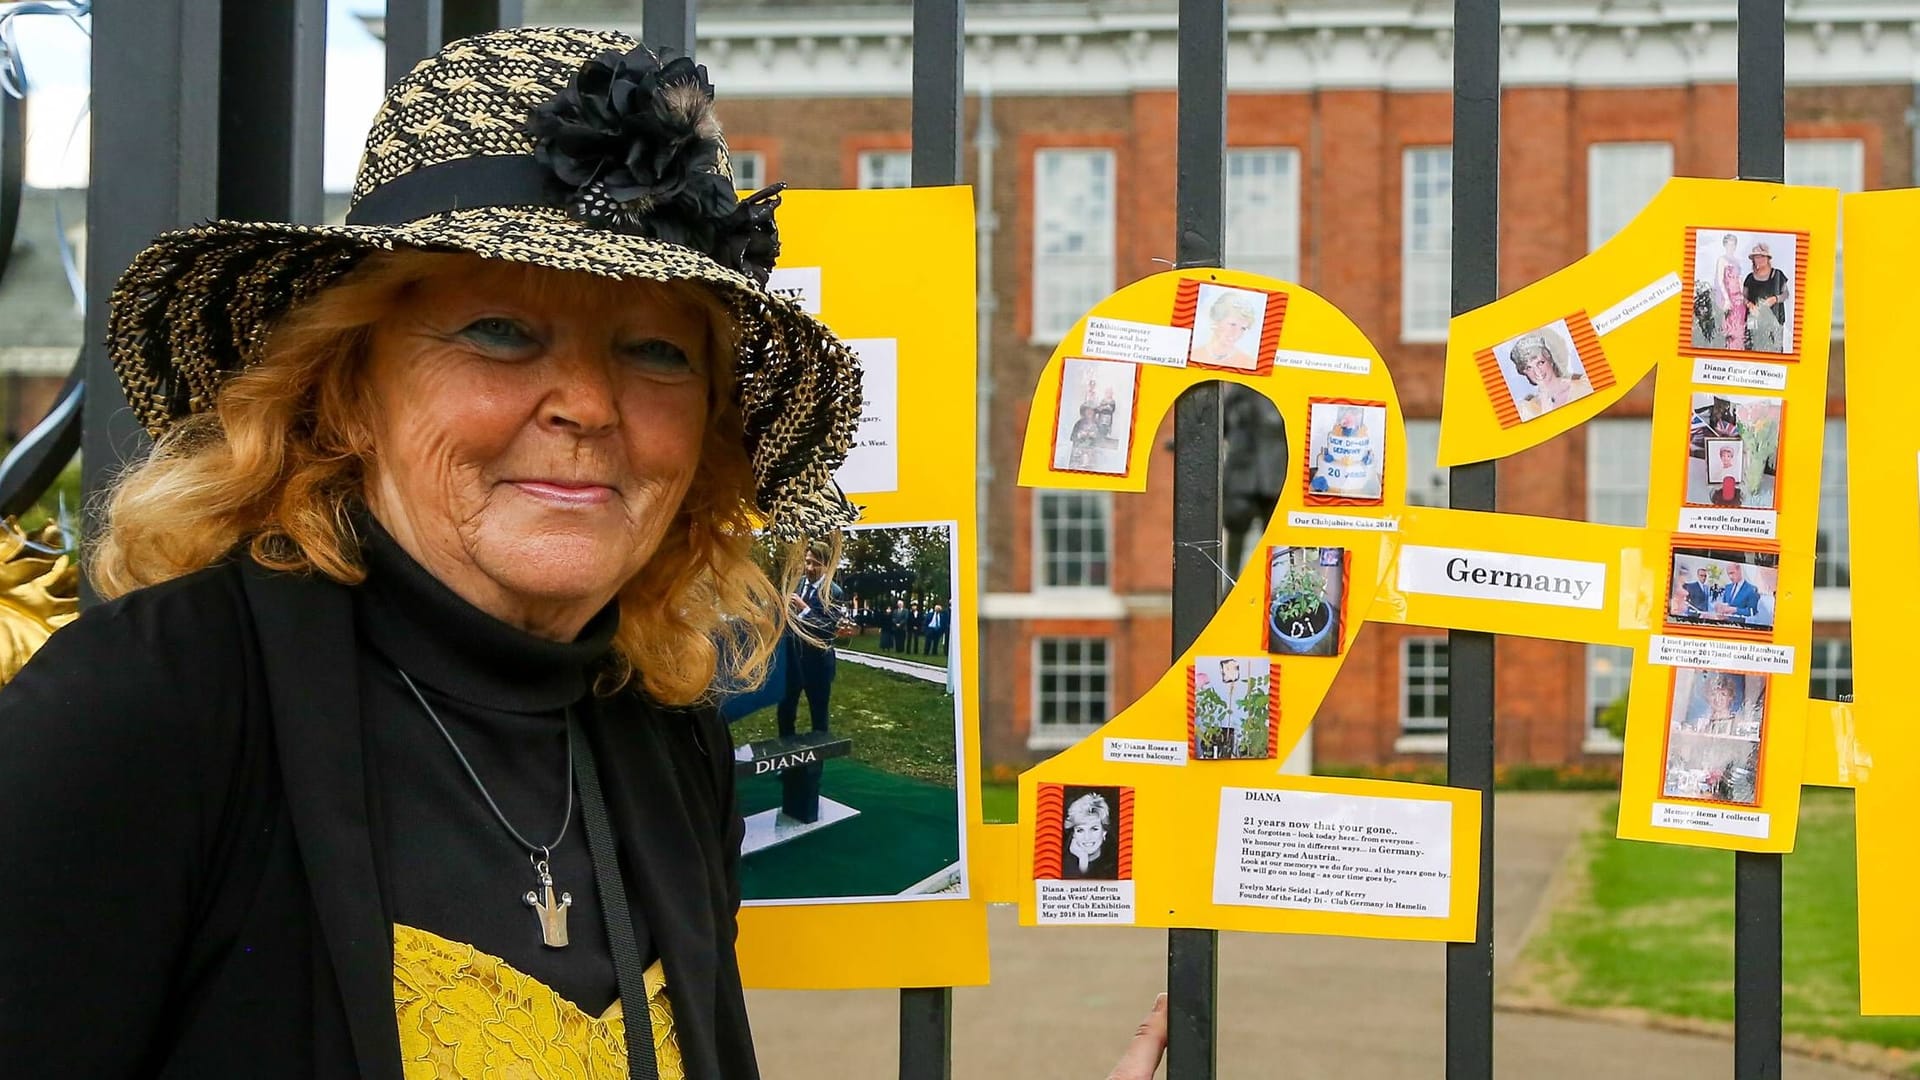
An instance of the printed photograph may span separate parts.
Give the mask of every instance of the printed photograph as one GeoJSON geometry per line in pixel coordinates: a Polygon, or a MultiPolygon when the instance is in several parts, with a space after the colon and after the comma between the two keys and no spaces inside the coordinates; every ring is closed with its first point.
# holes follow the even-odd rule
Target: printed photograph
{"type": "Polygon", "coordinates": [[[1201,282],[1198,288],[1189,365],[1250,372],[1260,367],[1260,352],[1269,299],[1269,293],[1201,282]]]}
{"type": "Polygon", "coordinates": [[[1314,400],[1310,404],[1310,457],[1307,463],[1306,502],[1310,504],[1344,503],[1377,505],[1383,502],[1387,410],[1384,404],[1367,402],[1338,402],[1314,400]]]}
{"type": "Polygon", "coordinates": [[[1040,784],[1037,793],[1034,876],[1036,880],[1062,880],[1116,881],[1132,879],[1132,787],[1040,784]]]}
{"type": "Polygon", "coordinates": [[[1567,321],[1563,318],[1496,345],[1493,351],[1508,392],[1521,421],[1531,420],[1591,394],[1595,389],[1567,321]]]}
{"type": "Polygon", "coordinates": [[[1276,546],[1271,551],[1266,589],[1267,651],[1271,654],[1311,656],[1337,656],[1343,647],[1348,552],[1344,548],[1276,546]]]}
{"type": "MultiPolygon", "coordinates": [[[[738,805],[747,822],[740,873],[744,902],[765,904],[966,897],[963,713],[957,687],[959,635],[953,632],[956,572],[953,523],[849,528],[837,548],[817,542],[806,549],[799,579],[787,600],[792,615],[763,680],[724,697],[719,710],[732,731],[738,805]]],[[[777,582],[786,559],[786,548],[762,537],[756,555],[777,582]]]]}
{"type": "Polygon", "coordinates": [[[1783,398],[1699,392],[1692,395],[1686,485],[1683,498],[1686,505],[1772,510],[1777,506],[1776,481],[1783,409],[1783,398]]]}
{"type": "Polygon", "coordinates": [[[1694,629],[1770,633],[1773,629],[1778,556],[1774,553],[1734,550],[1675,548],[1672,553],[1672,577],[1667,625],[1694,629]]]}
{"type": "Polygon", "coordinates": [[[1192,760],[1266,759],[1276,757],[1280,699],[1275,691],[1271,658],[1261,657],[1198,657],[1189,668],[1189,749],[1192,760]]]}
{"type": "Polygon", "coordinates": [[[1688,317],[1688,338],[1695,349],[1775,356],[1797,354],[1794,275],[1800,237],[1796,234],[1717,228],[1693,228],[1689,230],[1693,252],[1693,300],[1688,317]]]}
{"type": "Polygon", "coordinates": [[[1746,805],[1757,804],[1761,746],[1767,705],[1768,676],[1756,674],[1679,667],[1674,674],[1663,784],[1663,796],[1746,805]]]}
{"type": "Polygon", "coordinates": [[[1053,469],[1124,476],[1128,468],[1139,366],[1131,363],[1076,358],[1064,360],[1059,408],[1056,419],[1053,469]]]}

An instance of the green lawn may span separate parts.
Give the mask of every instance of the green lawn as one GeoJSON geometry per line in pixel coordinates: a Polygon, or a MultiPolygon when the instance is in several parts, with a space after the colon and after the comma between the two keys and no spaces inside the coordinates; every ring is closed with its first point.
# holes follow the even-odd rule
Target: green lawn
{"type": "Polygon", "coordinates": [[[919,653],[910,654],[898,649],[888,649],[884,650],[879,647],[879,634],[877,630],[868,630],[860,633],[839,643],[841,648],[901,659],[905,661],[930,664],[944,667],[947,663],[948,657],[945,651],[931,654],[919,653]]]}
{"type": "MultiPolygon", "coordinates": [[[[1731,1023],[1733,1016],[1733,855],[1724,852],[1615,840],[1615,808],[1610,805],[1583,841],[1585,874],[1526,950],[1522,981],[1529,991],[1575,1007],[1638,1009],[1693,1020],[1731,1023]]],[[[1840,1039],[1902,1050],[1920,1050],[1920,1019],[1859,1017],[1854,835],[1851,793],[1809,789],[1804,799],[1795,854],[1786,857],[1783,881],[1784,1028],[1790,1034],[1840,1039]]]]}
{"type": "Polygon", "coordinates": [[[984,823],[990,824],[1013,823],[1018,821],[1018,783],[1004,783],[982,782],[980,792],[984,823]]]}
{"type": "MultiPolygon", "coordinates": [[[[953,699],[945,693],[943,685],[842,660],[837,663],[830,701],[830,722],[833,732],[852,737],[851,758],[897,775],[908,776],[952,787],[956,776],[956,740],[953,699]]],[[[774,737],[777,732],[776,707],[769,706],[742,718],[732,726],[735,743],[774,737]]],[[[799,702],[798,726],[804,731],[809,723],[805,698],[799,702]]]]}

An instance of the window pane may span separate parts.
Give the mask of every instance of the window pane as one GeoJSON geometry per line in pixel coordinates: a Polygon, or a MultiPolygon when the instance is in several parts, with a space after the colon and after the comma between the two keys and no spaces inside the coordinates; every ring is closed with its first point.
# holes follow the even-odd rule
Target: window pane
{"type": "Polygon", "coordinates": [[[1587,423],[1588,520],[1599,523],[1639,527],[1646,525],[1646,505],[1650,466],[1651,419],[1645,418],[1599,418],[1587,423]]]}
{"type": "Polygon", "coordinates": [[[1436,465],[1440,425],[1438,420],[1426,419],[1406,419],[1407,499],[1410,505],[1435,506],[1448,506],[1450,486],[1450,472],[1436,465]]]}
{"type": "Polygon", "coordinates": [[[1403,730],[1407,732],[1444,732],[1447,727],[1448,703],[1448,646],[1445,637],[1409,637],[1402,641],[1401,689],[1403,730]]]}
{"type": "Polygon", "coordinates": [[[1817,639],[1813,642],[1810,690],[1810,696],[1818,700],[1841,701],[1850,698],[1853,692],[1851,665],[1851,644],[1849,639],[1817,639]]]}
{"type": "Polygon", "coordinates": [[[1815,576],[1815,587],[1842,588],[1850,586],[1846,424],[1844,418],[1828,418],[1825,422],[1817,526],[1815,576]]]}
{"type": "Polygon", "coordinates": [[[1409,148],[1403,154],[1402,335],[1408,338],[1433,338],[1444,334],[1450,312],[1451,147],[1444,147],[1409,148]]]}
{"type": "Polygon", "coordinates": [[[1589,147],[1588,189],[1589,249],[1597,248],[1621,229],[1656,195],[1673,170],[1672,146],[1664,142],[1596,143],[1589,147]]]}
{"type": "Polygon", "coordinates": [[[736,190],[756,191],[765,186],[765,154],[754,151],[736,151],[730,153],[730,164],[736,190]]]}
{"type": "Polygon", "coordinates": [[[1299,167],[1297,150],[1290,148],[1228,150],[1226,158],[1226,265],[1290,281],[1298,278],[1299,167]]]}
{"type": "Polygon", "coordinates": [[[1035,153],[1035,248],[1033,282],[1033,334],[1042,339],[1062,336],[1083,314],[1112,290],[1114,282],[1114,196],[1111,151],[1102,150],[1043,150],[1035,153]]]}
{"type": "Polygon", "coordinates": [[[1043,638],[1038,640],[1036,651],[1039,661],[1035,671],[1035,730],[1051,734],[1097,726],[1108,718],[1106,651],[1104,638],[1043,638]]]}
{"type": "MultiPolygon", "coordinates": [[[[1864,144],[1858,139],[1791,139],[1785,144],[1784,181],[1790,184],[1837,188],[1843,195],[1864,189],[1864,144]]],[[[1833,330],[1837,338],[1844,322],[1841,263],[1839,259],[1840,233],[1836,230],[1834,277],[1833,330]]]]}
{"type": "Polygon", "coordinates": [[[911,186],[911,151],[884,150],[862,152],[859,159],[858,186],[863,189],[884,189],[905,188],[911,186]]]}
{"type": "Polygon", "coordinates": [[[1105,492],[1097,492],[1041,490],[1036,492],[1035,588],[1105,588],[1109,585],[1111,497],[1105,492]]]}

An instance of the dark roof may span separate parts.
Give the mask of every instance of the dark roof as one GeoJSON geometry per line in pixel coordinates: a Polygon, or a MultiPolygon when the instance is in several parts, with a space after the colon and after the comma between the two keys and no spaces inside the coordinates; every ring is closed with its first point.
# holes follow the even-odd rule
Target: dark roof
{"type": "MultiPolygon", "coordinates": [[[[58,206],[59,223],[70,236],[78,237],[85,224],[86,189],[28,189],[23,192],[13,250],[0,283],[0,347],[71,347],[77,350],[83,338],[83,319],[77,311],[62,263],[55,211],[58,206]]],[[[84,256],[84,244],[75,244],[76,260],[84,256]]]]}
{"type": "MultiPolygon", "coordinates": [[[[61,259],[55,211],[57,205],[59,226],[70,236],[80,237],[86,223],[86,189],[26,189],[23,193],[13,251],[0,282],[0,348],[35,347],[79,347],[84,337],[83,319],[76,309],[61,259]]],[[[345,216],[346,194],[327,195],[325,213],[329,222],[338,222],[345,216]]],[[[76,243],[75,260],[84,260],[84,243],[76,243]]],[[[84,274],[84,261],[79,261],[79,271],[84,274]]]]}

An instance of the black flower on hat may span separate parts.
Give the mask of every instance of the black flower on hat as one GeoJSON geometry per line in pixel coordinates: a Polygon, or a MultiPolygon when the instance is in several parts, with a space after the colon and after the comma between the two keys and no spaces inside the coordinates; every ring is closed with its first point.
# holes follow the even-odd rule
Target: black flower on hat
{"type": "Polygon", "coordinates": [[[705,68],[684,55],[663,60],[642,44],[626,53],[605,52],[585,62],[562,91],[530,112],[527,124],[536,159],[549,170],[570,215],[586,223],[674,243],[706,253],[721,264],[765,284],[780,246],[773,217],[781,184],[739,201],[726,166],[726,146],[712,108],[714,93],[705,68]]]}

